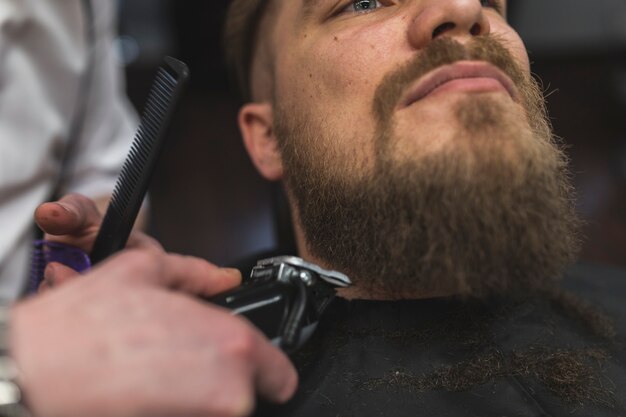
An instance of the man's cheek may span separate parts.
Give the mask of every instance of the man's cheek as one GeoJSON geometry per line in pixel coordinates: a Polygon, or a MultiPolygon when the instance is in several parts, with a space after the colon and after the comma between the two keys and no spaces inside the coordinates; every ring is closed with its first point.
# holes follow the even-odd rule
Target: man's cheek
{"type": "Polygon", "coordinates": [[[306,56],[305,63],[301,69],[312,83],[319,86],[320,92],[340,96],[359,96],[367,100],[368,92],[373,93],[384,72],[389,56],[389,51],[385,52],[384,46],[372,41],[365,41],[358,35],[348,37],[348,35],[331,36],[332,41],[316,45],[306,56]]]}

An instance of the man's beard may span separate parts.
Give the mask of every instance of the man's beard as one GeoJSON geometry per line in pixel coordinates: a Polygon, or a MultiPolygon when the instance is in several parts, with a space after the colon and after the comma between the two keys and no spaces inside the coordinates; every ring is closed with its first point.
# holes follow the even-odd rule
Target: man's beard
{"type": "MultiPolygon", "coordinates": [[[[553,139],[541,92],[535,81],[521,70],[507,50],[494,37],[479,37],[464,46],[450,39],[437,40],[414,60],[385,78],[378,89],[373,107],[379,130],[374,138],[375,160],[373,169],[355,176],[356,165],[333,156],[332,146],[322,146],[342,139],[314,127],[307,115],[276,106],[276,132],[282,152],[287,190],[293,201],[309,253],[325,264],[348,274],[356,286],[376,297],[393,299],[445,294],[455,294],[479,297],[507,293],[513,294],[541,289],[552,284],[574,258],[578,248],[576,232],[578,225],[564,156],[553,139]],[[488,94],[469,95],[456,103],[454,121],[459,127],[457,137],[436,153],[399,158],[399,139],[394,134],[393,112],[401,95],[412,82],[439,66],[467,59],[488,61],[505,71],[516,84],[521,94],[526,116],[488,94]]],[[[416,131],[428,132],[429,126],[416,126],[416,131]]]]}

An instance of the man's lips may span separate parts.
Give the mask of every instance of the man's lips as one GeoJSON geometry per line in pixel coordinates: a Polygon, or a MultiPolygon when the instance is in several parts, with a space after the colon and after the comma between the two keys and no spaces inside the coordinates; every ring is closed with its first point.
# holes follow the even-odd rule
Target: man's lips
{"type": "Polygon", "coordinates": [[[519,95],[517,89],[511,79],[500,69],[486,62],[462,61],[457,63],[443,66],[429,73],[412,85],[399,104],[399,108],[404,108],[436,92],[451,91],[494,91],[499,89],[507,92],[514,101],[519,101],[519,95]]]}

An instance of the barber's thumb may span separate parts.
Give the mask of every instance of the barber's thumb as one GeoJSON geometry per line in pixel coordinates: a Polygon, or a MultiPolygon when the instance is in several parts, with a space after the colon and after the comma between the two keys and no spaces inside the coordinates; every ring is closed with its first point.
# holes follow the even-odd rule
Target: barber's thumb
{"type": "Polygon", "coordinates": [[[70,206],[56,202],[49,202],[39,205],[34,214],[35,221],[40,228],[46,233],[54,235],[58,235],[69,234],[76,226],[78,215],[70,206]]]}

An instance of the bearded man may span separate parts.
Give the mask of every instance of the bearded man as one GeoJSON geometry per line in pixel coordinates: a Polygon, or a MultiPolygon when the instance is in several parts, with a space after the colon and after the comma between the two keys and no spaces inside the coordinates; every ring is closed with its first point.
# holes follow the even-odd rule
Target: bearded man
{"type": "MultiPolygon", "coordinates": [[[[624,311],[620,297],[626,290],[621,271],[579,266],[563,281],[565,267],[575,259],[579,240],[566,159],[552,133],[540,89],[531,76],[528,57],[522,41],[506,20],[506,0],[233,0],[226,25],[226,48],[246,102],[239,113],[239,124],[246,147],[259,172],[270,181],[282,181],[290,204],[299,257],[348,274],[353,282],[327,310],[311,342],[293,358],[300,375],[301,387],[287,406],[260,405],[257,415],[284,416],[562,416],[612,416],[624,414],[624,311]]],[[[96,222],[76,228],[45,215],[53,206],[42,206],[38,213],[39,224],[67,241],[94,234],[96,222]]],[[[45,287],[59,284],[72,274],[57,267],[47,270],[45,287]]]]}
{"type": "MultiPolygon", "coordinates": [[[[565,267],[575,259],[579,241],[567,160],[553,136],[538,83],[532,78],[525,46],[506,20],[506,1],[454,0],[233,0],[226,25],[226,49],[246,102],[239,113],[239,123],[248,153],[260,173],[269,180],[282,180],[290,205],[299,256],[349,275],[355,285],[339,293],[345,300],[336,302],[310,345],[294,359],[301,375],[301,389],[286,408],[261,408],[258,414],[299,416],[354,415],[613,415],[623,407],[614,391],[624,381],[622,351],[608,361],[616,338],[610,319],[585,302],[558,287],[565,267]]],[[[598,299],[619,318],[619,299],[596,293],[579,277],[566,283],[598,299]]],[[[603,271],[601,285],[624,286],[615,272],[603,271]]]]}

